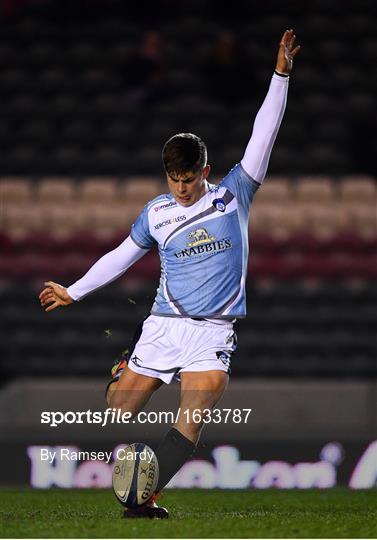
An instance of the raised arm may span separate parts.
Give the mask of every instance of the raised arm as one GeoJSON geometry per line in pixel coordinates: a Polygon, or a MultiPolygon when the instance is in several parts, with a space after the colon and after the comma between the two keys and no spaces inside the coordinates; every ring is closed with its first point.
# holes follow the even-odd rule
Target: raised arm
{"type": "Polygon", "coordinates": [[[293,59],[300,50],[300,46],[294,47],[295,37],[293,29],[285,31],[280,42],[275,71],[266,97],[255,119],[252,134],[241,162],[242,167],[256,182],[262,183],[265,177],[272,148],[275,140],[284,114],[288,92],[289,76],[293,66],[293,59]]]}
{"type": "Polygon", "coordinates": [[[133,264],[149,251],[138,246],[130,236],[116,248],[106,254],[95,263],[82,278],[67,288],[51,281],[45,283],[46,288],[40,293],[39,297],[42,307],[48,306],[44,311],[50,311],[58,307],[68,305],[83,298],[90,293],[106,285],[119,277],[133,264]]]}

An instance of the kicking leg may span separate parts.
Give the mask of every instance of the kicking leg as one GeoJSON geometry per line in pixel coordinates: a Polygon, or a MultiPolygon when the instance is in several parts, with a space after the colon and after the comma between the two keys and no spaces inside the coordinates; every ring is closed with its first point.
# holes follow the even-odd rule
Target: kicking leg
{"type": "Polygon", "coordinates": [[[135,347],[141,336],[142,331],[145,318],[136,326],[136,328],[130,344],[122,353],[120,357],[116,363],[112,366],[111,372],[112,380],[108,384],[105,393],[106,399],[109,406],[110,404],[111,397],[115,390],[118,382],[125,367],[128,363],[129,359],[133,352],[135,347]]]}
{"type": "MultiPolygon", "coordinates": [[[[143,409],[153,393],[164,383],[159,379],[135,373],[126,364],[118,381],[112,383],[108,389],[107,396],[108,402],[110,407],[119,409],[123,412],[129,412],[134,416],[143,409]]],[[[125,508],[123,516],[126,518],[167,518],[168,514],[167,509],[157,506],[154,495],[147,503],[135,509],[131,508],[125,508]]],[[[115,466],[120,465],[116,460],[115,466]]]]}
{"type": "Polygon", "coordinates": [[[119,379],[108,387],[107,395],[107,399],[109,407],[119,409],[123,412],[131,412],[133,416],[139,413],[144,407],[154,392],[164,383],[159,379],[147,376],[136,373],[129,368],[126,364],[119,379]]]}

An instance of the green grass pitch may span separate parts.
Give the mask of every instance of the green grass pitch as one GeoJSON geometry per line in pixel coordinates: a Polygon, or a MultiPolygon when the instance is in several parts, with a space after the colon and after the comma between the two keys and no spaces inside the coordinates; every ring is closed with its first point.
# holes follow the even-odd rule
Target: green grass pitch
{"type": "Polygon", "coordinates": [[[249,490],[239,491],[217,490],[166,490],[160,502],[170,510],[170,520],[152,520],[148,519],[128,520],[121,519],[122,509],[110,490],[54,490],[4,489],[0,491],[0,538],[6,538],[97,538],[196,538],[311,537],[351,537],[377,538],[377,492],[372,490],[358,491],[337,488],[329,490],[249,490]]]}

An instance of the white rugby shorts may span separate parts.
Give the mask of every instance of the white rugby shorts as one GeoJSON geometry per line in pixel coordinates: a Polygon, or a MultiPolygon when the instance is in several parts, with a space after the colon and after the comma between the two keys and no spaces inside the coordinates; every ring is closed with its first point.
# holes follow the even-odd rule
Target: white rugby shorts
{"type": "Polygon", "coordinates": [[[179,374],[183,372],[200,372],[212,370],[219,370],[230,373],[231,361],[231,355],[236,347],[236,335],[233,328],[233,323],[228,321],[198,320],[187,318],[166,317],[151,315],[143,323],[142,332],[128,363],[129,368],[134,372],[159,379],[168,384],[175,378],[179,380],[179,374]]]}

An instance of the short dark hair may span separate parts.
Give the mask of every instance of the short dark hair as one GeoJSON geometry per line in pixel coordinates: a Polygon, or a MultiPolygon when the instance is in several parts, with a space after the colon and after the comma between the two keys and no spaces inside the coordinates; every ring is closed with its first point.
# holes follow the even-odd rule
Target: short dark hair
{"type": "Polygon", "coordinates": [[[191,133],[179,133],[170,138],[165,144],[162,151],[162,159],[165,169],[168,174],[172,173],[176,173],[180,174],[190,172],[196,172],[204,167],[207,162],[207,149],[205,143],[197,136],[191,133]]]}

